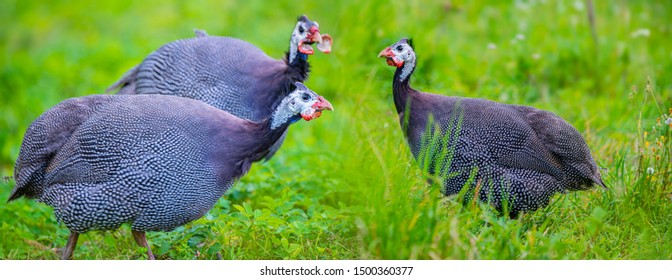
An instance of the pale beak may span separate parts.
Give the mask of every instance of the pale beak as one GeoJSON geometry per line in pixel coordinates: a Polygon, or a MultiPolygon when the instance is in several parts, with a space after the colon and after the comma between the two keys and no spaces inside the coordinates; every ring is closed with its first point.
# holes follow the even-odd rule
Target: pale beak
{"type": "Polygon", "coordinates": [[[305,112],[301,113],[301,116],[304,120],[309,121],[320,117],[322,113],[323,110],[332,110],[333,112],[333,107],[330,102],[321,96],[318,96],[318,101],[314,103],[311,107],[306,110],[305,112]]]}
{"type": "Polygon", "coordinates": [[[378,57],[383,57],[390,58],[394,57],[394,55],[389,47],[387,47],[378,54],[378,57]]]}
{"type": "Polygon", "coordinates": [[[322,41],[322,37],[319,31],[319,28],[315,27],[317,26],[313,26],[309,28],[309,34],[308,38],[312,41],[310,42],[315,42],[319,43],[322,41]]]}
{"type": "Polygon", "coordinates": [[[317,43],[317,48],[322,52],[327,54],[331,52],[331,46],[333,42],[333,40],[331,36],[327,34],[320,34],[319,28],[316,26],[312,26],[309,30],[309,36],[306,38],[312,43],[317,43]]]}
{"type": "Polygon", "coordinates": [[[319,96],[318,99],[318,101],[314,103],[311,107],[318,111],[329,110],[333,111],[334,109],[331,103],[327,100],[321,96],[319,96]]]}

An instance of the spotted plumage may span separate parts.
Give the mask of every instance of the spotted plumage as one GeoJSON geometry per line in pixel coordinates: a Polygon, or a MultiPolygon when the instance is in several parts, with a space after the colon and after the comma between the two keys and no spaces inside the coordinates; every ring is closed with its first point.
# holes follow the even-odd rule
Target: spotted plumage
{"type": "Polygon", "coordinates": [[[407,141],[416,160],[432,174],[439,175],[444,179],[445,195],[458,194],[466,185],[470,190],[470,194],[490,203],[498,210],[508,210],[511,216],[545,207],[554,194],[568,191],[588,189],[595,184],[604,186],[600,174],[584,139],[574,127],[553,113],[531,107],[498,103],[486,99],[465,98],[424,93],[410,87],[410,79],[415,68],[416,56],[409,39],[403,39],[380,52],[379,56],[386,58],[389,65],[397,67],[393,82],[393,93],[394,101],[407,141]]]}
{"type": "Polygon", "coordinates": [[[53,207],[57,220],[64,224],[75,234],[96,230],[112,230],[125,223],[131,224],[132,231],[141,233],[144,241],[144,231],[168,231],[203,216],[235,181],[248,171],[252,163],[265,155],[267,150],[283,133],[287,126],[303,117],[307,120],[317,118],[323,109],[331,109],[330,103],[298,82],[296,88],[274,112],[272,116],[260,122],[245,120],[196,100],[172,96],[132,95],[96,95],[65,100],[42,115],[27,129],[15,167],[16,186],[9,198],[10,201],[23,196],[36,199],[53,207]]]}
{"type": "MultiPolygon", "coordinates": [[[[117,82],[107,90],[111,91],[119,88],[119,94],[156,94],[180,96],[199,100],[243,118],[255,121],[259,121],[270,116],[273,110],[285,96],[295,88],[293,83],[306,81],[309,73],[308,55],[314,53],[309,44],[318,43],[318,48],[326,52],[330,51],[331,40],[329,35],[320,35],[317,22],[310,21],[306,16],[300,16],[290,38],[290,47],[285,60],[277,60],[270,57],[257,47],[240,39],[208,35],[205,31],[197,30],[194,38],[178,40],[164,45],[144,59],[142,63],[130,70],[117,82]]],[[[283,137],[270,150],[267,158],[271,157],[281,145],[283,137]]]]}

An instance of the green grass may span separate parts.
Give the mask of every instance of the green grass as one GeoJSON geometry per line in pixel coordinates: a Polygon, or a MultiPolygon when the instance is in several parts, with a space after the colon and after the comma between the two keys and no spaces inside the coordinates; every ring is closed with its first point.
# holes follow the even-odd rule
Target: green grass
{"type": "MultiPolygon", "coordinates": [[[[36,117],[65,98],[100,93],[162,43],[193,36],[192,28],[206,29],[210,34],[238,37],[253,43],[277,59],[288,49],[288,37],[297,15],[304,13],[320,23],[321,31],[334,36],[333,54],[317,54],[310,58],[313,71],[307,85],[330,100],[337,109],[312,122],[295,124],[280,152],[269,162],[258,164],[203,218],[169,233],[148,233],[149,242],[159,259],[446,259],[672,259],[672,158],[670,125],[664,122],[672,115],[672,24],[672,3],[665,1],[595,1],[597,42],[592,39],[585,1],[347,1],[224,1],[195,1],[158,4],[150,1],[41,2],[0,0],[0,176],[11,176],[24,131],[36,117]],[[528,105],[555,112],[576,127],[586,139],[609,188],[555,196],[548,207],[513,220],[496,216],[487,206],[441,195],[439,187],[428,185],[405,143],[393,107],[391,91],[392,68],[376,56],[379,51],[404,36],[413,37],[419,60],[412,86],[423,91],[528,105]]],[[[55,249],[64,245],[69,231],[55,220],[51,207],[23,199],[5,204],[14,181],[0,182],[0,259],[54,259],[55,249]]],[[[74,256],[78,259],[144,259],[144,251],[134,244],[128,226],[116,231],[82,235],[74,256]]]]}

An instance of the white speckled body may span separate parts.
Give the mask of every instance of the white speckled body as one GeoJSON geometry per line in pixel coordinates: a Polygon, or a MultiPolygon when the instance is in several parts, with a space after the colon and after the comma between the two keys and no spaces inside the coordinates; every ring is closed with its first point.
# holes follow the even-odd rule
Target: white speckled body
{"type": "Polygon", "coordinates": [[[125,223],[130,223],[134,231],[167,231],[196,219],[205,214],[234,182],[246,173],[252,162],[262,157],[265,150],[283,134],[280,130],[268,130],[269,122],[257,123],[239,118],[196,100],[171,96],[131,95],[95,95],[65,100],[42,115],[27,130],[15,168],[17,184],[9,200],[22,196],[36,199],[54,207],[55,216],[73,232],[114,229],[125,223]]]}
{"type": "Polygon", "coordinates": [[[444,179],[445,195],[458,194],[465,186],[470,189],[469,195],[477,195],[480,200],[488,202],[500,211],[508,204],[508,211],[512,217],[521,212],[528,212],[546,206],[553,195],[559,192],[588,189],[594,185],[604,186],[599,171],[584,139],[574,127],[553,113],[530,107],[498,103],[490,100],[447,96],[421,92],[411,88],[409,81],[415,67],[415,53],[406,38],[380,52],[390,64],[397,67],[393,80],[393,90],[395,106],[399,115],[399,119],[414,157],[431,174],[439,175],[444,179]],[[438,144],[431,144],[432,137],[439,140],[438,144]]]}

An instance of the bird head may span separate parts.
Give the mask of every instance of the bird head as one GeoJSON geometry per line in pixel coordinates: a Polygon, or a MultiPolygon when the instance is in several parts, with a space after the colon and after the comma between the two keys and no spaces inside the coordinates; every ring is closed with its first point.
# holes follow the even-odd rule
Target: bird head
{"type": "Polygon", "coordinates": [[[324,110],[334,110],[334,108],[328,100],[309,89],[303,84],[299,82],[295,82],[296,89],[290,93],[283,99],[281,104],[278,108],[278,114],[287,116],[292,122],[296,121],[300,117],[307,121],[313,120],[319,118],[324,110]]]}
{"type": "Polygon", "coordinates": [[[416,59],[411,40],[406,38],[404,38],[386,48],[379,53],[377,57],[382,57],[386,58],[388,65],[393,66],[399,68],[403,66],[407,63],[411,63],[415,64],[415,59],[416,59]]]}
{"type": "Polygon", "coordinates": [[[309,89],[301,82],[295,82],[296,89],[288,95],[287,99],[289,99],[288,108],[295,114],[299,114],[304,120],[308,121],[320,117],[323,110],[333,110],[333,107],[328,100],[309,89]]]}
{"type": "Polygon", "coordinates": [[[326,34],[322,35],[319,30],[319,25],[317,22],[309,20],[306,15],[301,15],[298,19],[290,40],[291,44],[295,46],[299,52],[306,55],[311,55],[315,53],[311,45],[317,42],[317,48],[324,53],[330,53],[333,40],[330,35],[326,34]]]}
{"type": "Polygon", "coordinates": [[[333,107],[328,100],[309,89],[302,82],[296,82],[295,84],[296,88],[284,98],[274,112],[271,118],[271,129],[275,129],[283,124],[290,124],[296,122],[302,118],[307,121],[319,118],[324,110],[333,110],[333,107]]]}

